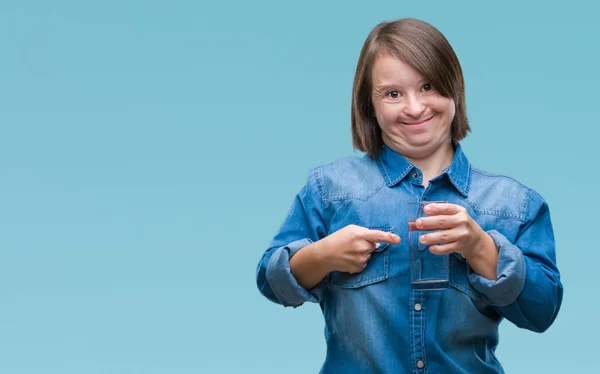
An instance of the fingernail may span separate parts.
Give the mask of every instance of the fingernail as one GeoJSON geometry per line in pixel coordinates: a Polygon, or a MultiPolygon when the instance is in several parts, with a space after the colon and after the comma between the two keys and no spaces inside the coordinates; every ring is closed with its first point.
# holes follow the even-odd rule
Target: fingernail
{"type": "Polygon", "coordinates": [[[415,222],[417,227],[421,227],[422,225],[422,221],[423,220],[419,219],[415,222]]]}
{"type": "Polygon", "coordinates": [[[382,245],[379,243],[380,242],[376,243],[376,249],[377,249],[382,245]]]}
{"type": "Polygon", "coordinates": [[[425,242],[425,235],[423,235],[419,237],[419,241],[424,244],[425,242]]]}

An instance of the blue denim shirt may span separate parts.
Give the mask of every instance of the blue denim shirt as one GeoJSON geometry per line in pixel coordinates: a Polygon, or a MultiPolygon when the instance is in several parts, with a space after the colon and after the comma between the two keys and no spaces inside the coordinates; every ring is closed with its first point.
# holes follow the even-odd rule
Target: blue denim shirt
{"type": "Polygon", "coordinates": [[[424,189],[422,185],[422,172],[399,154],[385,146],[377,159],[353,157],[336,161],[311,170],[306,186],[299,192],[287,217],[257,267],[257,282],[260,292],[269,299],[284,306],[297,307],[308,301],[319,303],[324,316],[327,351],[321,373],[500,373],[504,372],[494,353],[498,342],[498,325],[505,318],[520,327],[538,332],[546,330],[554,321],[561,305],[563,289],[555,257],[555,246],[548,205],[538,193],[508,177],[491,174],[472,167],[459,145],[451,164],[424,189]],[[470,215],[493,239],[499,251],[496,282],[475,273],[460,255],[450,254],[450,287],[442,291],[417,291],[410,288],[407,202],[427,201],[445,201],[465,207],[470,215]],[[350,224],[394,232],[403,239],[399,245],[384,244],[373,253],[365,270],[355,274],[333,271],[310,291],[300,286],[290,271],[289,259],[300,249],[350,224]]]}

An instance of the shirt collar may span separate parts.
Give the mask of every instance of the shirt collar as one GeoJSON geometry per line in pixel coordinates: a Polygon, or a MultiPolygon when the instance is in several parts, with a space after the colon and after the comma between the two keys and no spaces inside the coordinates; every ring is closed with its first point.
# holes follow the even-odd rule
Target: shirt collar
{"type": "MultiPolygon", "coordinates": [[[[388,187],[392,187],[404,179],[415,166],[400,154],[391,149],[385,144],[377,159],[377,163],[384,179],[388,187]]],[[[466,197],[468,193],[470,185],[471,170],[471,166],[466,156],[462,150],[462,148],[459,143],[456,147],[454,156],[450,165],[437,177],[434,180],[441,178],[445,173],[453,185],[462,195],[466,197]]]]}

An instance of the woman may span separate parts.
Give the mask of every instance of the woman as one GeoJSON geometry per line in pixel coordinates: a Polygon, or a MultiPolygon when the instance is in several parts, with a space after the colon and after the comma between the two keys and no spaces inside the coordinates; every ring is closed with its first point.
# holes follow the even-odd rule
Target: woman
{"type": "Polygon", "coordinates": [[[560,308],[563,290],[556,262],[553,233],[548,206],[538,193],[507,177],[488,173],[472,167],[459,143],[470,130],[466,115],[463,75],[457,57],[445,37],[431,25],[415,19],[404,19],[375,26],[363,46],[355,75],[352,104],[352,132],[354,147],[367,155],[361,158],[346,158],[313,169],[304,188],[299,192],[287,217],[257,267],[257,284],[262,294],[276,303],[296,307],[308,301],[319,303],[325,317],[327,353],[322,373],[498,373],[503,371],[494,354],[498,341],[498,326],[503,317],[520,327],[539,332],[546,330],[554,321],[560,308]],[[419,238],[435,254],[450,254],[449,289],[442,291],[417,291],[410,288],[409,252],[407,242],[408,202],[448,201],[426,205],[426,217],[417,222],[419,229],[435,231],[419,238]]]}

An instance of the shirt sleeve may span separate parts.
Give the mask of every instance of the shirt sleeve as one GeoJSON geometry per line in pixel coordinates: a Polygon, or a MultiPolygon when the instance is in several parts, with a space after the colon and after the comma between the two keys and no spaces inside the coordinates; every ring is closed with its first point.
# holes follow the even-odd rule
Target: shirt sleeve
{"type": "Polygon", "coordinates": [[[313,302],[317,303],[321,301],[323,291],[328,281],[327,276],[318,285],[309,290],[300,286],[290,270],[289,262],[292,256],[306,246],[325,237],[327,230],[326,205],[321,193],[321,185],[319,175],[319,169],[312,169],[310,173],[306,184],[297,195],[284,221],[269,247],[263,255],[258,265],[256,275],[258,288],[263,295],[273,302],[286,306],[298,307],[305,302],[313,302]]]}
{"type": "Polygon", "coordinates": [[[562,304],[563,289],[556,261],[555,243],[549,209],[547,204],[539,194],[532,190],[528,190],[526,205],[526,219],[522,224],[514,244],[509,241],[505,236],[494,230],[488,232],[498,247],[499,253],[496,281],[492,281],[478,275],[469,268],[469,280],[475,289],[484,295],[489,303],[497,308],[500,314],[518,326],[537,332],[544,332],[554,321],[562,304]]]}
{"type": "Polygon", "coordinates": [[[501,234],[495,230],[486,232],[492,237],[498,250],[498,261],[496,275],[498,280],[492,281],[474,272],[469,265],[467,272],[470,282],[475,289],[486,296],[489,303],[498,306],[503,306],[508,305],[517,299],[523,288],[526,277],[526,269],[524,256],[520,249],[511,243],[501,234]]]}

